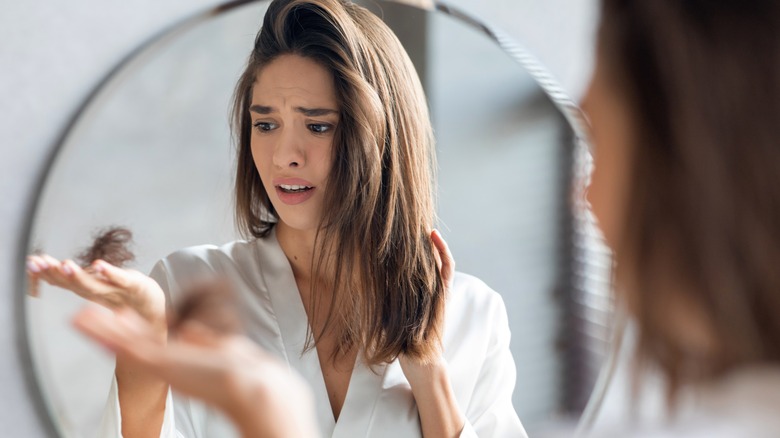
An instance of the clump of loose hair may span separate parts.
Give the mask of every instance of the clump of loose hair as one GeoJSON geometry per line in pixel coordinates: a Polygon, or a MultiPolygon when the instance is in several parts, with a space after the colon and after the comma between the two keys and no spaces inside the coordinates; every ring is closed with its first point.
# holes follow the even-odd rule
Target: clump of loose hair
{"type": "Polygon", "coordinates": [[[202,279],[181,290],[181,298],[176,306],[169,308],[168,318],[170,331],[174,333],[184,325],[190,322],[196,322],[219,334],[238,334],[242,332],[242,325],[238,316],[238,308],[231,283],[224,277],[216,277],[207,279],[202,279]]]}
{"type": "Polygon", "coordinates": [[[362,347],[365,362],[370,365],[393,361],[400,353],[423,362],[434,358],[441,335],[444,304],[444,286],[437,268],[430,235],[434,219],[435,150],[426,99],[414,67],[396,36],[377,16],[351,2],[338,0],[274,0],[269,6],[246,68],[237,85],[233,104],[233,132],[238,147],[235,190],[237,226],[246,235],[258,238],[269,235],[278,218],[261,181],[251,153],[252,124],[249,111],[253,87],[263,68],[282,55],[291,54],[314,60],[332,74],[339,104],[340,120],[334,133],[332,164],[326,188],[323,217],[317,234],[312,268],[313,278],[325,279],[329,294],[310,293],[312,309],[324,304],[328,310],[324,328],[312,334],[315,342],[330,329],[339,341],[333,358],[362,347]],[[319,295],[332,296],[328,303],[320,303],[319,295]]]}
{"type": "Polygon", "coordinates": [[[118,267],[123,267],[135,260],[135,255],[130,249],[133,237],[132,232],[127,228],[119,226],[113,226],[97,231],[93,236],[93,242],[91,246],[85,249],[79,254],[75,258],[79,265],[85,268],[89,267],[94,261],[100,259],[118,267]]]}
{"type": "MultiPolygon", "coordinates": [[[[169,309],[168,319],[170,332],[175,332],[183,325],[189,322],[197,322],[220,334],[237,334],[242,332],[242,327],[238,313],[235,297],[232,286],[227,278],[220,276],[201,278],[193,281],[181,290],[181,298],[176,306],[169,309]]],[[[88,268],[95,260],[102,260],[118,267],[124,267],[135,259],[135,255],[130,249],[133,237],[132,232],[127,228],[119,226],[112,226],[100,230],[93,234],[93,244],[81,252],[76,258],[81,267],[88,268]]]]}

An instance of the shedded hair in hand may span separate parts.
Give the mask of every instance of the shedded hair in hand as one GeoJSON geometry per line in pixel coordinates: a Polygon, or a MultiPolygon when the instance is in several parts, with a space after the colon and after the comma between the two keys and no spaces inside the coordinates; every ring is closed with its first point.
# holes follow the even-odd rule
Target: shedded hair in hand
{"type": "Polygon", "coordinates": [[[124,267],[126,264],[135,260],[135,254],[128,248],[132,243],[132,233],[128,228],[117,226],[113,226],[99,230],[93,236],[94,240],[92,245],[75,257],[80,266],[85,268],[89,266],[96,260],[100,259],[118,267],[124,267]]]}
{"type": "Polygon", "coordinates": [[[230,281],[222,276],[216,276],[209,278],[203,278],[192,282],[189,286],[182,289],[181,293],[182,299],[168,311],[169,330],[174,333],[182,326],[189,322],[196,322],[202,324],[218,334],[238,334],[243,332],[237,304],[230,281]]]}

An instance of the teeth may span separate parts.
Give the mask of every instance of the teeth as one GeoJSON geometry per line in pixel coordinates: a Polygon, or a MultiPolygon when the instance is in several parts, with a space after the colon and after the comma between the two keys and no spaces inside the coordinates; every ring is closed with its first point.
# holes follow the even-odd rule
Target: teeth
{"type": "Polygon", "coordinates": [[[289,185],[281,184],[279,185],[283,190],[290,191],[297,191],[306,189],[310,189],[312,187],[300,185],[289,185]]]}

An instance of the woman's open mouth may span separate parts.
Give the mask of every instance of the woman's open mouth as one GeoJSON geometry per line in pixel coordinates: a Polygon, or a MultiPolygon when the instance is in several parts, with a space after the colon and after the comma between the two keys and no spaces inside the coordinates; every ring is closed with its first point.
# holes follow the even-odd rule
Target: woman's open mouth
{"type": "Polygon", "coordinates": [[[284,204],[293,205],[301,203],[309,199],[313,195],[315,187],[302,185],[297,185],[279,184],[275,186],[278,197],[284,204]]]}
{"type": "Polygon", "coordinates": [[[289,193],[297,193],[309,190],[310,190],[314,187],[299,185],[288,185],[280,184],[278,187],[283,191],[289,193]]]}

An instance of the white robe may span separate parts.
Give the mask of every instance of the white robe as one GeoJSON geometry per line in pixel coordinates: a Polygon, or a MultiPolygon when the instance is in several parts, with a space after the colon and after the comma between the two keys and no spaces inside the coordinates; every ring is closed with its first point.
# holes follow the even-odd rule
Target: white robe
{"type": "MultiPolygon", "coordinates": [[[[370,371],[358,357],[338,421],[334,420],[316,350],[304,351],[308,320],[288,261],[273,232],[267,238],[232,242],[221,247],[206,245],[188,248],[174,253],[157,263],[151,275],[169,295],[170,302],[176,303],[179,281],[204,272],[218,272],[228,276],[233,283],[241,309],[246,335],[301,374],[311,387],[315,397],[317,418],[322,437],[370,437],[409,438],[422,436],[418,413],[410,387],[397,360],[370,371]]],[[[457,272],[447,298],[443,349],[456,399],[467,420],[461,437],[527,437],[513,407],[511,398],[515,383],[516,369],[509,347],[510,334],[505,306],[500,296],[477,278],[457,272]]],[[[202,403],[173,392],[168,397],[161,438],[179,437],[196,438],[239,436],[226,419],[202,403]]],[[[121,422],[115,378],[101,429],[101,437],[121,437],[121,422]]]]}
{"type": "MultiPolygon", "coordinates": [[[[664,383],[657,375],[640,375],[646,379],[636,400],[604,406],[599,423],[587,436],[593,438],[780,438],[780,416],[777,411],[780,404],[780,366],[767,364],[742,366],[715,380],[696,387],[683,387],[678,395],[677,404],[671,412],[665,402],[664,394],[653,392],[664,383]],[[656,385],[652,390],[647,384],[656,385]]],[[[632,394],[626,384],[614,390],[632,394]]],[[[627,383],[627,379],[622,379],[614,383],[627,383]]]]}

